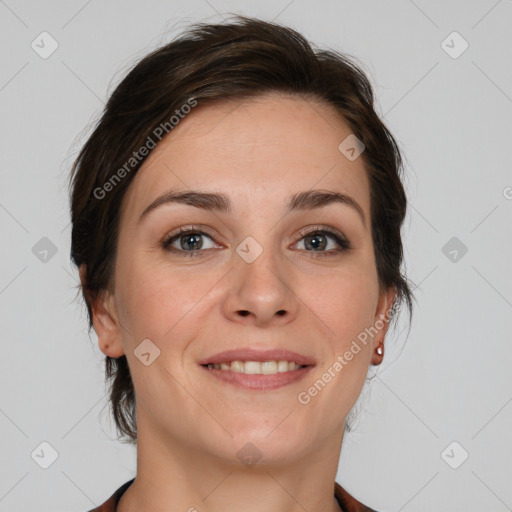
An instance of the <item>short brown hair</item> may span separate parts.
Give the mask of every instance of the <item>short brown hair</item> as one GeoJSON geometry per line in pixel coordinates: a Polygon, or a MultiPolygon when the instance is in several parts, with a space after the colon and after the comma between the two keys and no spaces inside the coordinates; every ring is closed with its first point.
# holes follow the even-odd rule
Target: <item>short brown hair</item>
{"type": "MultiPolygon", "coordinates": [[[[93,132],[83,146],[72,167],[70,176],[72,229],[71,258],[77,266],[86,264],[85,280],[81,289],[87,307],[90,331],[93,325],[91,304],[101,290],[111,289],[122,200],[130,183],[148,155],[138,159],[127,173],[126,164],[155,132],[155,127],[164,126],[179,108],[193,100],[202,105],[225,100],[250,98],[269,92],[280,92],[323,102],[341,115],[353,133],[366,146],[362,156],[370,185],[371,227],[380,290],[394,287],[396,292],[395,311],[404,301],[412,316],[412,290],[401,270],[403,251],[400,231],[406,212],[407,201],[401,179],[402,159],[396,142],[375,111],[372,87],[364,72],[348,57],[333,50],[314,49],[297,31],[281,25],[243,16],[235,16],[234,20],[220,24],[196,23],[174,40],[147,55],[134,66],[112,93],[93,132]]],[[[125,355],[118,358],[105,357],[106,380],[111,382],[109,398],[118,432],[134,444],[137,439],[134,387],[125,355]]]]}

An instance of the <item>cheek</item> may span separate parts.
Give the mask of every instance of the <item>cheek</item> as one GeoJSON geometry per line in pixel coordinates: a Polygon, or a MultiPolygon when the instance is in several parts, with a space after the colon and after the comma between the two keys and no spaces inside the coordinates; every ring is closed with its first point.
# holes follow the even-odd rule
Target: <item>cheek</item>
{"type": "Polygon", "coordinates": [[[124,322],[134,343],[140,338],[159,339],[183,314],[186,306],[182,290],[183,290],[169,272],[147,263],[147,256],[132,253],[130,258],[124,257],[120,250],[121,255],[118,259],[116,266],[116,293],[117,301],[116,306],[119,313],[121,322],[124,322]]]}
{"type": "Polygon", "coordinates": [[[319,317],[328,328],[327,332],[336,339],[337,351],[342,350],[344,345],[357,337],[364,329],[369,327],[373,320],[375,303],[378,293],[376,278],[369,269],[359,268],[352,268],[332,273],[306,285],[303,292],[309,299],[305,301],[313,312],[319,317]]]}
{"type": "Polygon", "coordinates": [[[200,314],[202,301],[207,302],[206,295],[220,278],[216,273],[210,272],[198,274],[194,269],[179,269],[158,261],[156,257],[150,257],[146,254],[141,254],[128,260],[120,261],[116,273],[116,294],[118,301],[121,321],[126,325],[132,343],[136,343],[146,338],[152,339],[160,346],[172,346],[173,350],[180,347],[180,340],[192,337],[201,324],[193,320],[200,314]],[[167,343],[172,340],[172,344],[167,343]]]}

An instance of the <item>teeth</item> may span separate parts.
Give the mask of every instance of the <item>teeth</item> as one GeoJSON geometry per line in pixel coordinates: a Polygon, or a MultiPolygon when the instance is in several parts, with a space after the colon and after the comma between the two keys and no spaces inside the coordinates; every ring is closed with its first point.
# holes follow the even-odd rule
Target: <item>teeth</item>
{"type": "Polygon", "coordinates": [[[230,366],[229,363],[223,363],[226,364],[227,368],[221,368],[224,369],[230,369],[234,372],[244,373],[244,364],[240,361],[233,361],[230,366]]]}
{"type": "Polygon", "coordinates": [[[284,372],[288,371],[288,362],[286,361],[279,361],[278,364],[278,372],[284,372]]]}
{"type": "Polygon", "coordinates": [[[283,360],[277,361],[267,361],[263,362],[253,361],[244,361],[236,360],[231,362],[226,362],[219,364],[208,364],[208,368],[213,369],[226,370],[230,370],[234,372],[249,374],[273,374],[296,370],[302,366],[296,363],[283,360]]]}
{"type": "Polygon", "coordinates": [[[261,362],[248,361],[244,363],[244,372],[247,374],[258,374],[262,373],[261,368],[261,362]]]}

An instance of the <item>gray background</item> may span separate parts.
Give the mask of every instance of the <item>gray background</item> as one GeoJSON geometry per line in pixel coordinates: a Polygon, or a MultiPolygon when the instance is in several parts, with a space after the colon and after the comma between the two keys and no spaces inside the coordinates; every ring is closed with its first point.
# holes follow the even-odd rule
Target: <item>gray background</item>
{"type": "Polygon", "coordinates": [[[117,442],[105,398],[103,359],[94,333],[87,335],[85,309],[76,297],[77,273],[69,261],[70,236],[67,178],[72,161],[113,88],[133,63],[195,20],[219,21],[230,11],[287,23],[321,46],[334,48],[356,56],[374,84],[380,113],[405,152],[410,209],[404,231],[406,266],[419,302],[408,339],[405,314],[394,334],[387,337],[386,359],[359,403],[361,411],[354,432],[345,437],[337,480],[358,498],[379,511],[512,511],[512,390],[510,373],[512,312],[512,174],[510,168],[512,148],[511,1],[321,1],[284,0],[232,2],[219,0],[124,2],[82,0],[45,2],[0,0],[0,93],[2,154],[0,200],[2,247],[0,254],[0,301],[2,342],[0,408],[0,511],[86,511],[104,501],[117,487],[135,475],[135,448],[117,442]],[[59,43],[56,51],[44,60],[30,45],[45,30],[59,43]],[[42,458],[40,443],[48,442],[59,456],[46,470],[37,463],[51,455],[44,444],[42,458]],[[57,252],[44,254],[45,237],[52,241],[57,252]],[[457,31],[470,46],[456,58],[464,43],[451,33],[457,31]]]}

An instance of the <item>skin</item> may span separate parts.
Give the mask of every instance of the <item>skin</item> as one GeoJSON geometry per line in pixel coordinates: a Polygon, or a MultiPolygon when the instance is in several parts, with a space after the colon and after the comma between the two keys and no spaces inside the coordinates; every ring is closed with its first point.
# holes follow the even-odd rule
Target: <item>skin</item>
{"type": "MultiPolygon", "coordinates": [[[[196,107],[152,152],[135,177],[123,201],[113,288],[102,293],[93,305],[93,320],[101,352],[112,357],[127,356],[136,392],[138,433],[137,478],[120,500],[119,512],[207,510],[213,512],[232,510],[279,512],[340,510],[333,494],[346,416],[358,398],[370,364],[377,365],[383,360],[375,351],[390,325],[386,322],[351,361],[306,406],[298,402],[297,394],[308,389],[350,346],[360,332],[375,325],[392,306],[393,290],[379,290],[371,233],[369,185],[362,157],[350,162],[337,147],[352,132],[330,106],[302,98],[274,93],[248,100],[196,107]],[[304,380],[270,391],[244,390],[217,380],[197,364],[199,360],[221,351],[240,347],[289,349],[315,358],[316,366],[304,380]],[[155,209],[139,222],[142,211],[164,191],[192,189],[225,193],[234,204],[231,214],[209,211],[182,204],[166,204],[155,209]],[[344,204],[331,204],[321,209],[285,213],[285,205],[292,194],[312,189],[336,191],[351,195],[365,211],[366,227],[356,210],[344,204]],[[324,225],[341,231],[352,245],[350,250],[320,257],[298,230],[324,225]],[[161,243],[171,231],[192,225],[207,233],[195,257],[187,257],[187,237],[174,239],[173,245],[181,254],[162,249],[161,243]],[[235,250],[247,236],[253,237],[264,250],[254,262],[248,264],[235,250]],[[160,349],[160,356],[146,367],[133,353],[144,339],[149,339],[160,349]],[[249,441],[263,454],[257,465],[248,467],[241,463],[236,453],[249,441]]],[[[327,235],[320,237],[324,253],[339,246],[327,235]]]]}

